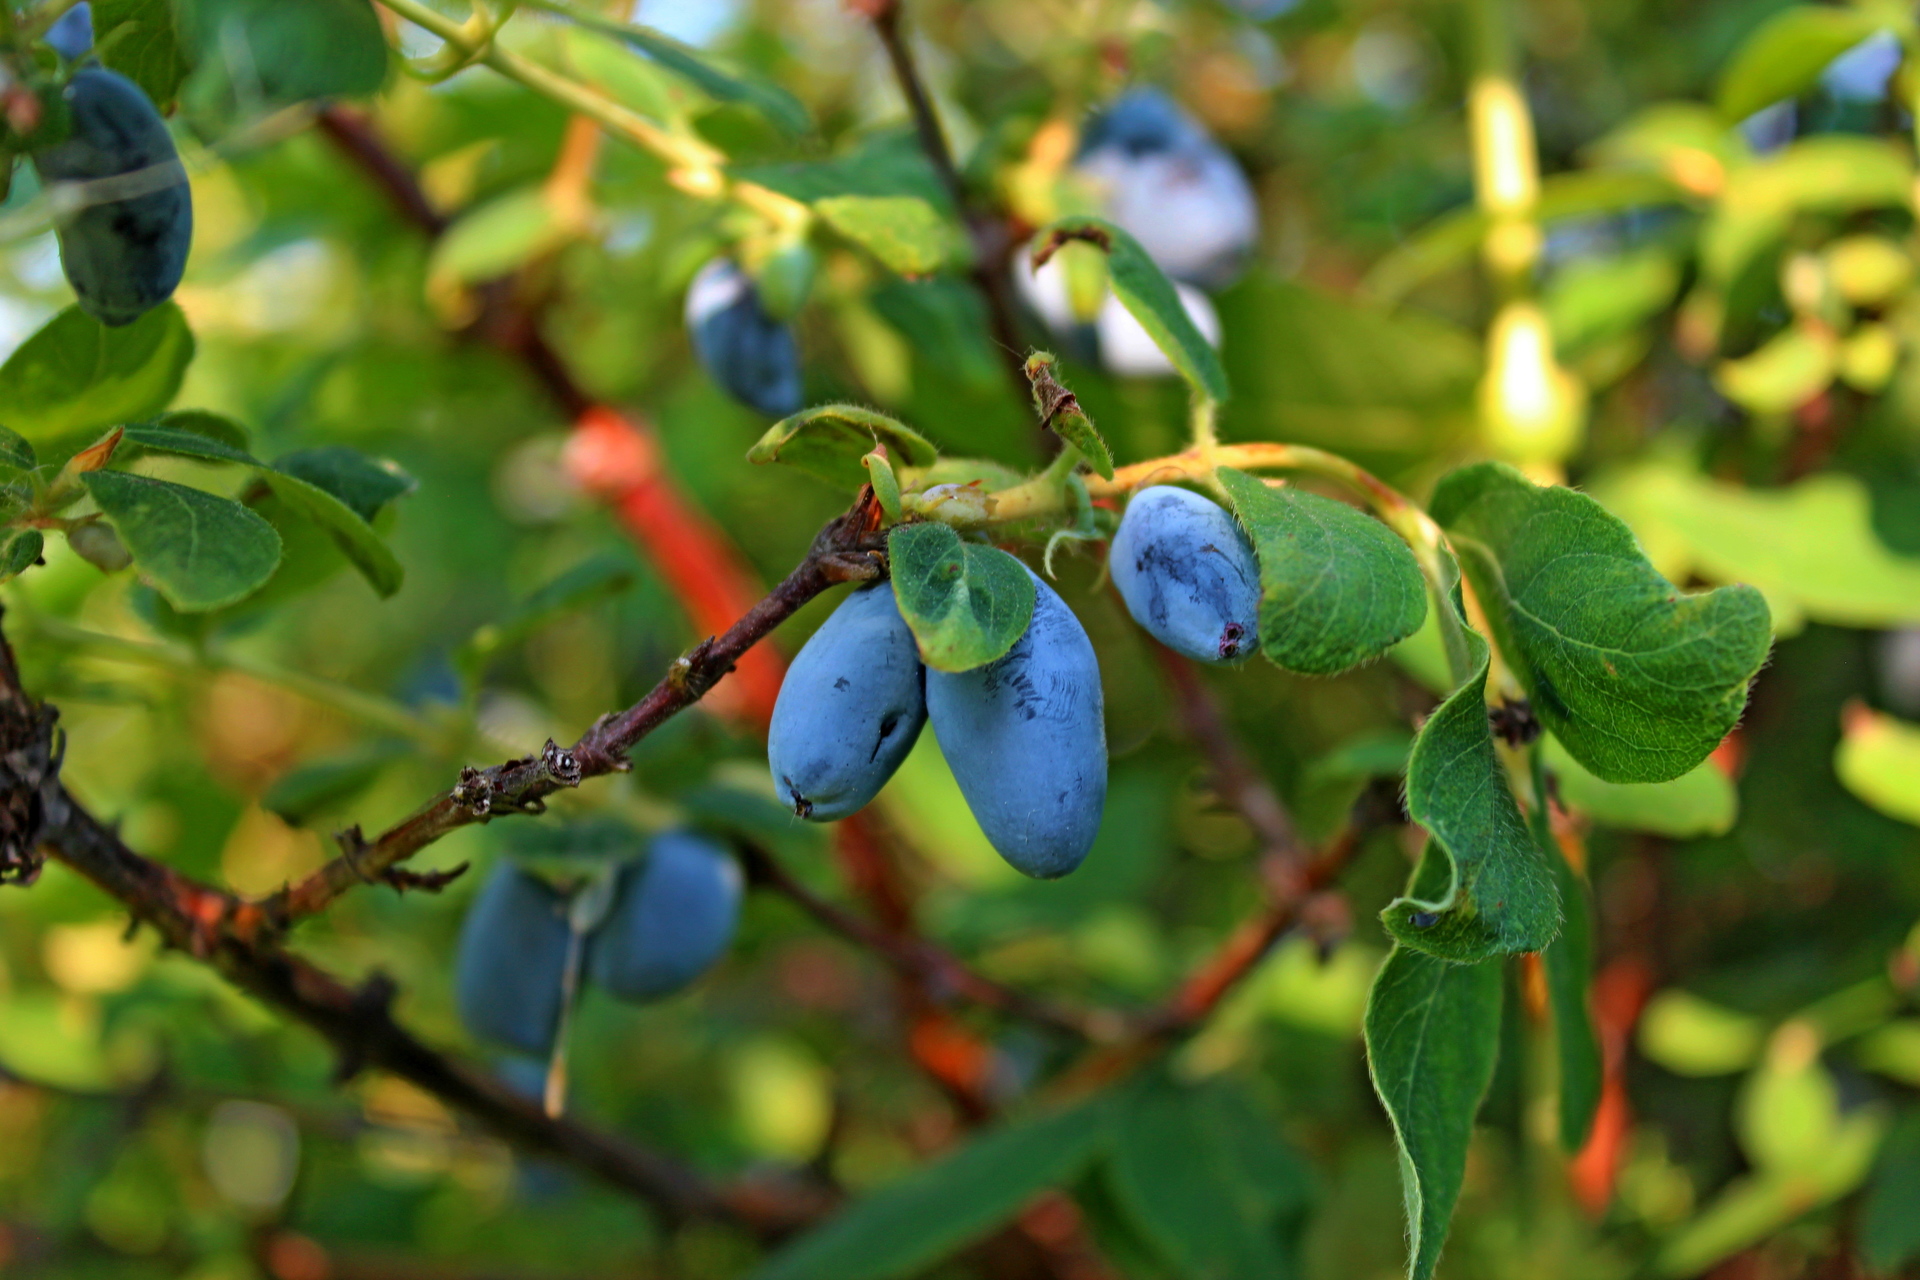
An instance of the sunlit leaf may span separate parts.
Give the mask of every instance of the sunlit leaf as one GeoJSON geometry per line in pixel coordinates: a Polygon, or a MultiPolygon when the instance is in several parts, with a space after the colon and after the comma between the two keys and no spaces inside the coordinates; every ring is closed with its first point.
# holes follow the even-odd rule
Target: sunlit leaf
{"type": "Polygon", "coordinates": [[[196,346],[179,307],[168,301],[125,326],[107,328],[73,305],[60,313],[18,347],[0,368],[0,404],[8,426],[30,440],[44,440],[71,432],[148,419],[164,408],[177,392],[196,346]]]}
{"type": "Polygon", "coordinates": [[[1720,75],[1715,100],[1722,118],[1734,123],[1777,101],[1797,97],[1813,88],[1832,59],[1873,34],[1880,24],[1868,10],[1796,4],[1771,16],[1744,40],[1720,75]]]}
{"type": "Polygon", "coordinates": [[[748,453],[748,460],[757,464],[780,462],[848,490],[856,488],[868,478],[861,459],[877,445],[886,445],[892,459],[902,466],[927,466],[937,457],[933,445],[912,429],[882,413],[852,405],[834,404],[809,409],[773,424],[748,453]]]}
{"type": "Polygon", "coordinates": [[[1920,826],[1920,727],[1857,705],[1849,708],[1845,717],[1843,737],[1834,755],[1834,769],[1840,780],[1856,797],[1886,815],[1920,826]]]}

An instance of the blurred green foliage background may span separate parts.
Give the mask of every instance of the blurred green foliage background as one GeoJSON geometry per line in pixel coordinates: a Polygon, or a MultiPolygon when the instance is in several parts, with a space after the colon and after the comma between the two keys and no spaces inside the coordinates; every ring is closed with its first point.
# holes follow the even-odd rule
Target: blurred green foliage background
{"type": "MultiPolygon", "coordinates": [[[[1233,151],[1259,194],[1262,236],[1252,269],[1216,298],[1232,386],[1221,437],[1310,443],[1348,455],[1417,496],[1458,462],[1503,452],[1590,489],[1628,522],[1676,583],[1755,582],[1773,605],[1780,640],[1741,730],[1691,788],[1649,797],[1568,776],[1597,906],[1596,1012],[1609,1059],[1604,1150],[1570,1164],[1552,1139],[1550,1054],[1522,967],[1442,1275],[1474,1278],[1914,1274],[1920,1243],[1920,533],[1920,295],[1914,292],[1912,15],[1745,0],[1518,0],[1511,26],[1543,175],[1528,285],[1583,410],[1569,446],[1527,458],[1485,405],[1489,322],[1511,299],[1481,261],[1491,223],[1476,212],[1467,96],[1476,65],[1467,6],[1447,0],[913,0],[905,22],[965,174],[1017,220],[1046,214],[1045,137],[1134,82],[1164,86],[1233,151]],[[1865,24],[1809,69],[1809,35],[1755,36],[1806,11],[1865,24]],[[1880,77],[1821,72],[1864,39],[1891,43],[1880,77]]],[[[312,548],[314,585],[183,623],[131,574],[103,575],[60,542],[1,594],[29,688],[62,708],[69,785],[149,857],[241,892],[265,893],[321,864],[333,828],[395,822],[467,763],[501,759],[634,701],[704,631],[614,517],[563,466],[571,415],[501,347],[460,333],[502,287],[531,312],[581,388],[651,424],[666,472],[772,583],[851,496],[742,458],[768,422],[725,397],[693,360],[680,317],[687,280],[714,251],[764,235],[752,211],[685,193],[661,160],[610,140],[594,153],[574,219],[532,214],[569,130],[566,109],[478,67],[431,86],[392,68],[362,108],[454,229],[432,245],[300,109],[273,111],[226,91],[210,61],[180,91],[198,226],[181,304],[198,346],[176,401],[245,423],[259,457],[336,442],[391,460],[418,480],[387,531],[407,582],[384,602],[326,546],[312,548]],[[461,648],[564,572],[617,565],[616,589],[523,629],[464,687],[461,648]]],[[[374,1074],[338,1084],[327,1048],[127,926],[119,907],[56,863],[29,889],[0,889],[0,1274],[38,1278],[749,1276],[762,1256],[748,1237],[709,1225],[666,1234],[646,1209],[573,1171],[521,1156],[413,1088],[374,1074]]],[[[752,894],[733,954],[691,992],[639,1010],[589,992],[572,1035],[573,1114],[673,1153],[718,1179],[807,1169],[858,1195],[965,1139],[966,1119],[902,1050],[909,1024],[888,971],[771,895],[752,894]]],[[[879,802],[927,933],[999,980],[1074,1004],[1144,1007],[1212,952],[1261,899],[1251,830],[1216,798],[1147,641],[1098,581],[1098,555],[1064,553],[1059,586],[1094,636],[1104,674],[1114,781],[1100,844],[1070,881],[1024,882],[986,847],[927,738],[879,802]]],[[[1170,1063],[1174,1077],[1224,1090],[1295,1181],[1258,1211],[1291,1275],[1385,1277],[1403,1268],[1402,1206],[1392,1136],[1366,1078],[1358,1029],[1369,980],[1388,944],[1374,914],[1406,878],[1411,840],[1376,836],[1340,881],[1347,909],[1313,936],[1288,936],[1170,1063]]],[[[898,182],[930,182],[870,23],[839,0],[643,0],[635,16],[792,92],[815,124],[801,139],[610,42],[525,11],[500,36],[506,47],[676,119],[759,181],[854,154],[898,182]]],[[[809,399],[878,404],[953,453],[1034,466],[1035,434],[963,273],[907,280],[824,232],[799,330],[809,399]]],[[[1253,665],[1203,676],[1310,838],[1332,836],[1370,776],[1392,776],[1431,693],[1395,662],[1324,682],[1253,665]]],[[[392,974],[400,1018],[431,1042],[480,1055],[451,1012],[451,952],[477,873],[437,895],[358,891],[298,934],[298,948],[341,975],[392,974]]],[[[695,710],[644,743],[630,773],[556,802],[560,818],[606,813],[646,831],[770,798],[760,743],[735,720],[695,710]]],[[[0,218],[0,350],[19,344],[70,300],[24,169],[0,218]]],[[[1069,382],[1124,464],[1181,447],[1186,395],[1173,379],[1119,378],[1070,358],[1069,382]]],[[[1121,1197],[1088,1174],[1071,1211],[1108,1275],[1209,1275],[1141,1242],[1121,1197]]],[[[1047,1033],[971,1013],[997,1101],[1014,1107],[1073,1056],[1047,1033]]],[[[761,833],[821,893],[840,895],[831,833],[775,817],[761,833]]],[[[460,831],[420,861],[486,867],[521,835],[512,822],[460,831]]],[[[382,11],[398,60],[439,42],[382,11]]],[[[775,638],[790,655],[831,606],[818,601],[775,638]]],[[[174,461],[159,472],[237,492],[221,470],[174,461]]],[[[1015,1274],[969,1253],[935,1275],[1015,1274]]]]}

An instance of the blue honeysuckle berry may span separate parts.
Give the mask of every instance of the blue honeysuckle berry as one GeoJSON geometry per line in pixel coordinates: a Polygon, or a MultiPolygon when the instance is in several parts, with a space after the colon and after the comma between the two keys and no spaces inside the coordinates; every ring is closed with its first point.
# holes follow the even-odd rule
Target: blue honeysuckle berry
{"type": "Polygon", "coordinates": [[[44,42],[61,56],[69,61],[78,61],[91,51],[93,44],[93,33],[90,5],[83,0],[61,16],[45,33],[44,42]]]}
{"type": "Polygon", "coordinates": [[[689,286],[684,315],[697,358],[715,381],[737,400],[762,413],[778,418],[798,412],[803,400],[799,349],[790,329],[767,313],[752,281],[731,259],[719,256],[703,266],[689,286]]]}

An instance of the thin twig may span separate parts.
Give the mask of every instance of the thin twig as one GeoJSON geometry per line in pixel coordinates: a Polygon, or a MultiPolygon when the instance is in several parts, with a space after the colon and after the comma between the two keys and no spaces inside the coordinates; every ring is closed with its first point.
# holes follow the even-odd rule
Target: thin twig
{"type": "Polygon", "coordinates": [[[1111,1022],[1039,1000],[980,975],[952,954],[923,939],[892,932],[829,901],[801,883],[764,846],[746,845],[741,851],[750,882],[788,899],[822,926],[869,951],[902,976],[914,982],[936,1000],[955,996],[1081,1040],[1095,1040],[1113,1034],[1111,1022]]]}
{"type": "Polygon", "coordinates": [[[541,753],[482,769],[463,769],[459,783],[408,818],[369,841],[351,831],[342,837],[343,853],[296,884],[262,902],[243,907],[231,924],[242,937],[259,928],[277,932],[324,909],[356,885],[378,877],[454,830],[499,816],[544,812],[544,798],[590,778],[627,770],[626,752],[655,729],[705,695],[749,649],[810,600],[837,583],[879,574],[878,508],[867,495],[852,511],[825,526],[806,558],[780,583],[720,636],[707,639],[676,661],[652,691],[628,709],[601,718],[570,749],[548,742],[541,753]]]}

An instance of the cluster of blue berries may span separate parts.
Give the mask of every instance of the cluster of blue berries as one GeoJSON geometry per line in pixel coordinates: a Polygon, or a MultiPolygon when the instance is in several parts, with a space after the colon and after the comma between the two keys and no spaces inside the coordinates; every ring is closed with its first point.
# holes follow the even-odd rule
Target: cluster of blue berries
{"type": "Polygon", "coordinates": [[[688,831],[671,831],[652,838],[641,858],[619,869],[605,913],[583,926],[573,911],[576,898],[508,859],[499,862],[464,920],[456,958],[455,1003],[464,1026],[479,1039],[528,1054],[545,1056],[553,1050],[562,1020],[568,971],[630,1002],[652,1002],[685,988],[714,965],[728,949],[737,925],[744,878],[732,856],[713,839],[688,831]]]}
{"type": "MultiPolygon", "coordinates": [[[[898,768],[929,721],[962,794],[992,845],[1019,871],[1044,880],[1063,876],[1082,864],[1099,830],[1108,781],[1100,674],[1093,646],[1073,612],[1047,584],[1029,570],[1037,592],[1031,624],[1006,655],[986,665],[958,673],[927,669],[887,581],[854,590],[803,648],[790,669],[775,708],[769,740],[769,764],[777,795],[804,819],[827,821],[847,817],[871,801],[898,768]]],[[[1236,662],[1258,649],[1259,573],[1253,549],[1230,515],[1216,503],[1183,489],[1155,485],[1133,498],[1111,545],[1109,560],[1115,582],[1132,616],[1158,640],[1186,656],[1208,663],[1236,662]]]]}

